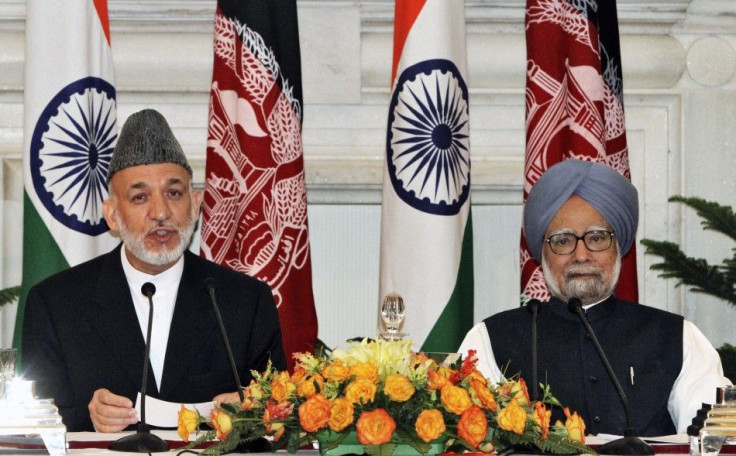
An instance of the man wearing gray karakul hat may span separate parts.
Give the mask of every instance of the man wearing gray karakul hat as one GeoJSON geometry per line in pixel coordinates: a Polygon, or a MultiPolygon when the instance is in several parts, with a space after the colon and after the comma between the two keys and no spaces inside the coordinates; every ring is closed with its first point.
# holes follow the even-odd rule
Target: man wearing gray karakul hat
{"type": "MultiPolygon", "coordinates": [[[[619,396],[578,315],[568,310],[568,301],[576,297],[582,302],[586,317],[596,334],[633,409],[634,429],[642,436],[666,435],[685,431],[703,402],[712,403],[716,387],[731,383],[724,377],[719,355],[698,328],[678,315],[643,305],[619,300],[613,294],[619,275],[622,255],[629,251],[635,240],[638,221],[638,198],[635,186],[606,164],[570,159],[551,167],[531,189],[523,214],[524,232],[530,252],[542,266],[545,281],[552,295],[550,301],[511,309],[489,317],[470,330],[460,348],[461,354],[473,349],[477,351],[478,368],[495,382],[518,374],[527,381],[537,379],[550,385],[553,393],[561,403],[578,412],[585,420],[587,433],[623,434],[627,420],[619,396]],[[532,347],[532,327],[537,328],[536,346],[532,347]]],[[[530,382],[531,397],[539,397],[539,387],[530,382]]],[[[564,418],[561,410],[553,409],[552,421],[564,418]]]]}
{"type": "Polygon", "coordinates": [[[133,405],[142,385],[144,351],[150,304],[142,289],[145,283],[155,285],[155,300],[147,389],[150,396],[176,404],[192,404],[233,397],[236,385],[206,285],[213,284],[241,383],[249,384],[252,370],[263,371],[270,360],[277,369],[286,369],[277,310],[270,288],[264,283],[206,260],[189,251],[202,203],[202,192],[191,187],[192,168],[163,115],[150,109],[131,114],[121,131],[108,167],[109,199],[103,202],[104,216],[111,230],[119,235],[123,243],[112,251],[46,279],[30,290],[27,300],[22,340],[24,377],[36,380],[40,397],[53,397],[68,431],[118,432],[138,422],[133,405]]]}

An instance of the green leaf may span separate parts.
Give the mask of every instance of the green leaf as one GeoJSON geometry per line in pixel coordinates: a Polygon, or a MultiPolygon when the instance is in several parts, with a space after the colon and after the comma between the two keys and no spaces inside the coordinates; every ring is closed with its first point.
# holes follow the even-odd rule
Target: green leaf
{"type": "Polygon", "coordinates": [[[20,294],[21,289],[20,285],[15,287],[12,287],[0,290],[0,307],[6,304],[13,302],[18,298],[20,294]]]}
{"type": "Polygon", "coordinates": [[[391,456],[393,453],[397,445],[392,443],[388,443],[381,445],[365,445],[364,449],[367,454],[373,456],[391,456]]]}

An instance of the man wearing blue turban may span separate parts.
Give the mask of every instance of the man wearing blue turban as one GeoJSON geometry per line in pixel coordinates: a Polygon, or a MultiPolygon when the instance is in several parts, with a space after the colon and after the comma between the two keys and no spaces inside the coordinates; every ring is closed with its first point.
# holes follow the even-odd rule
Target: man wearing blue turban
{"type": "MultiPolygon", "coordinates": [[[[607,165],[570,159],[551,167],[531,189],[524,211],[524,231],[530,252],[541,265],[552,298],[532,312],[529,308],[516,308],[491,316],[471,329],[460,347],[461,354],[473,349],[477,351],[479,369],[494,382],[518,374],[527,381],[536,378],[549,385],[560,402],[581,414],[586,423],[588,433],[622,434],[627,425],[625,412],[618,395],[578,315],[569,311],[567,302],[574,297],[581,300],[587,319],[595,332],[633,409],[634,429],[642,436],[666,435],[684,432],[703,402],[712,404],[717,386],[731,384],[724,376],[719,355],[698,328],[678,315],[639,304],[619,300],[613,294],[619,275],[622,258],[634,243],[638,221],[638,198],[636,189],[629,181],[607,165]],[[539,329],[535,349],[531,343],[533,323],[539,329]]],[[[553,419],[564,419],[560,410],[553,410],[553,419]]],[[[535,398],[539,385],[530,385],[530,391],[535,398]]]]}

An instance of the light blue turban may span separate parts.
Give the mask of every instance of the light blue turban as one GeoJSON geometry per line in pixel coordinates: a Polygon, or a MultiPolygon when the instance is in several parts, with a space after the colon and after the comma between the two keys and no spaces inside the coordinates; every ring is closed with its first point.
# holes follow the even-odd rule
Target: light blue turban
{"type": "Polygon", "coordinates": [[[638,198],[636,188],[621,174],[605,164],[573,159],[568,159],[549,168],[538,180],[531,190],[524,209],[523,219],[524,231],[528,247],[533,257],[541,264],[543,239],[550,222],[565,202],[573,195],[578,195],[600,213],[611,226],[613,230],[622,255],[628,252],[634,241],[638,223],[638,198]]]}

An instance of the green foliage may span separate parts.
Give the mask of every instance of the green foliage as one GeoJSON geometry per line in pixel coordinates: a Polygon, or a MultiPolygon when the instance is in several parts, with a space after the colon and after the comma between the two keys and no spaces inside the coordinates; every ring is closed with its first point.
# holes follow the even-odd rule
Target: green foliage
{"type": "MultiPolygon", "coordinates": [[[[724,259],[721,265],[711,265],[705,259],[688,257],[677,244],[667,241],[656,241],[644,238],[641,242],[646,248],[645,253],[659,256],[663,258],[663,262],[652,265],[653,270],[663,271],[658,276],[665,278],[673,278],[678,279],[676,286],[685,285],[692,287],[692,291],[712,295],[736,306],[736,292],[734,288],[736,281],[736,248],[732,249],[733,257],[724,259]]],[[[672,196],[669,201],[682,203],[696,210],[697,214],[702,218],[701,224],[704,230],[717,231],[736,241],[736,216],[730,207],[724,206],[695,197],[672,196]]]]}
{"type": "Polygon", "coordinates": [[[15,287],[12,287],[0,290],[0,308],[4,305],[15,301],[19,297],[21,289],[19,285],[15,287]]]}

